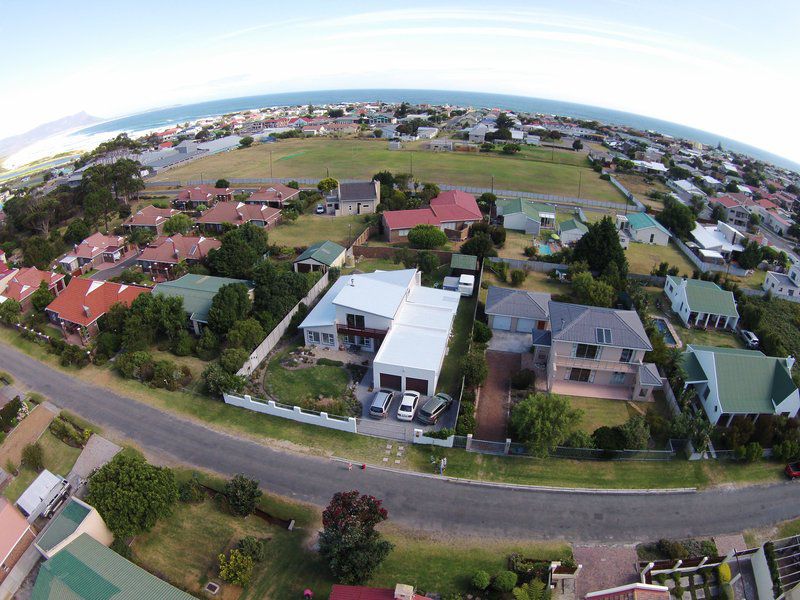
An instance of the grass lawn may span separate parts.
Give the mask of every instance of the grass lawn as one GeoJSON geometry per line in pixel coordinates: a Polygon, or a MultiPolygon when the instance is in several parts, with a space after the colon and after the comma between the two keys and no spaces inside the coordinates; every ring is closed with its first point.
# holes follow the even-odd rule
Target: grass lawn
{"type": "MultiPolygon", "coordinates": [[[[518,289],[548,293],[555,295],[569,295],[571,292],[571,285],[552,280],[547,273],[533,272],[532,270],[527,276],[518,289]]],[[[512,287],[510,282],[505,283],[500,280],[498,276],[487,267],[483,272],[483,281],[492,286],[507,287],[512,287]]],[[[485,301],[487,290],[481,289],[481,300],[485,301]]]]}
{"type": "MultiPolygon", "coordinates": [[[[629,407],[627,401],[573,396],[565,396],[572,408],[581,410],[583,414],[578,428],[590,434],[601,426],[614,426],[624,424],[629,417],[637,413],[629,407]]],[[[642,406],[644,411],[648,406],[642,406]]],[[[638,403],[642,405],[650,403],[638,403]]]]}
{"type": "Polygon", "coordinates": [[[280,363],[288,353],[287,351],[278,354],[271,359],[264,378],[264,386],[270,394],[283,403],[319,410],[318,405],[319,397],[338,399],[343,395],[349,382],[348,372],[342,367],[319,365],[293,370],[285,369],[280,363]]]}
{"type": "Polygon", "coordinates": [[[392,260],[388,259],[372,258],[363,258],[356,263],[355,267],[346,267],[342,269],[342,274],[349,274],[356,270],[366,273],[373,272],[377,270],[382,270],[386,271],[391,270],[398,270],[406,268],[402,263],[396,263],[392,260]]]}
{"type": "MultiPolygon", "coordinates": [[[[44,451],[44,467],[55,474],[66,477],[82,451],[67,445],[51,434],[48,429],[38,440],[44,451]]],[[[19,475],[15,477],[2,494],[14,503],[36,477],[39,473],[27,467],[19,467],[19,475]]]]}
{"type": "Polygon", "coordinates": [[[308,139],[283,140],[273,144],[254,146],[203,158],[170,170],[156,179],[185,181],[200,179],[201,173],[205,179],[263,177],[272,155],[272,173],[275,178],[323,178],[328,175],[338,179],[369,179],[378,171],[411,172],[413,163],[413,175],[421,181],[490,188],[494,176],[494,189],[527,191],[577,197],[580,188],[581,197],[625,204],[625,198],[608,182],[604,181],[589,167],[584,154],[564,151],[551,151],[530,148],[512,156],[495,153],[432,152],[420,150],[420,144],[409,144],[401,151],[389,151],[386,140],[330,139],[308,139]]]}
{"type": "Polygon", "coordinates": [[[358,215],[350,216],[333,217],[329,216],[304,214],[300,216],[293,222],[284,222],[268,231],[269,241],[274,244],[291,247],[308,246],[316,242],[330,240],[346,247],[348,243],[360,235],[367,227],[363,216],[358,215]]]}
{"type": "Polygon", "coordinates": [[[670,242],[667,246],[631,242],[625,253],[629,266],[629,272],[649,275],[653,267],[658,265],[662,262],[668,262],[671,267],[676,265],[680,269],[679,274],[691,277],[694,267],[677,246],[670,242]]]}
{"type": "Polygon", "coordinates": [[[443,391],[457,399],[461,388],[461,379],[460,360],[468,350],[472,333],[473,319],[478,295],[470,297],[462,297],[454,320],[447,354],[444,359],[438,382],[437,391],[443,391]]]}
{"type": "Polygon", "coordinates": [[[506,239],[503,247],[498,250],[498,256],[506,258],[510,258],[522,260],[528,260],[524,253],[524,249],[529,246],[533,245],[534,241],[534,236],[530,234],[526,234],[522,232],[506,230],[506,239]]]}
{"type": "Polygon", "coordinates": [[[614,177],[643,203],[657,211],[663,210],[663,202],[648,197],[648,193],[655,191],[660,192],[669,192],[669,190],[662,182],[655,178],[650,178],[650,182],[646,181],[644,176],[632,173],[627,174],[623,173],[614,173],[614,177]]]}

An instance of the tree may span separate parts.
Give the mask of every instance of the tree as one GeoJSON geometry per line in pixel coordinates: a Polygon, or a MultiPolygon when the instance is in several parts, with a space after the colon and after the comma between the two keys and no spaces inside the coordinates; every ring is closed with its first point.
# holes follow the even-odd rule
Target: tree
{"type": "Polygon", "coordinates": [[[17,324],[19,322],[21,313],[21,306],[19,302],[9,298],[4,301],[0,306],[0,322],[11,325],[17,324]]]}
{"type": "Polygon", "coordinates": [[[372,179],[374,181],[378,181],[381,186],[386,186],[390,188],[390,189],[394,187],[395,181],[393,174],[387,170],[386,171],[382,171],[375,174],[372,179]]]}
{"type": "Polygon", "coordinates": [[[495,125],[497,129],[510,129],[513,127],[514,123],[513,119],[506,114],[508,113],[502,112],[496,117],[495,125]]]}
{"type": "Polygon", "coordinates": [[[516,585],[518,580],[518,575],[512,571],[504,570],[496,574],[492,583],[492,587],[497,591],[503,593],[507,593],[512,591],[516,585]]]}
{"type": "Polygon", "coordinates": [[[48,239],[42,236],[36,236],[25,239],[22,245],[23,257],[23,264],[26,266],[32,266],[45,271],[58,253],[48,239]]]}
{"type": "Polygon", "coordinates": [[[96,223],[102,218],[104,222],[105,232],[108,233],[109,229],[108,225],[110,213],[117,208],[117,203],[109,189],[101,187],[94,187],[84,196],[83,205],[85,218],[91,222],[96,223]]]}
{"type": "Polygon", "coordinates": [[[243,390],[246,382],[244,377],[238,376],[227,371],[218,363],[214,362],[209,364],[203,372],[202,377],[209,392],[215,396],[222,396],[225,392],[233,393],[237,393],[243,390]]]}
{"type": "Polygon", "coordinates": [[[424,183],[420,192],[419,195],[422,200],[426,202],[430,202],[430,200],[440,195],[440,190],[439,186],[434,183],[424,183]]]}
{"type": "Polygon", "coordinates": [[[481,211],[485,213],[489,213],[496,203],[497,197],[496,195],[490,192],[486,192],[477,197],[477,202],[481,211]]]}
{"type": "Polygon", "coordinates": [[[193,221],[189,216],[183,213],[179,213],[172,216],[164,223],[163,230],[166,235],[185,234],[193,227],[193,221]]]}
{"type": "Polygon", "coordinates": [[[475,321],[473,328],[473,340],[477,343],[483,344],[487,343],[492,339],[493,333],[490,327],[486,324],[480,321],[475,321]]]}
{"type": "Polygon", "coordinates": [[[240,147],[245,148],[247,148],[251,146],[254,142],[254,138],[251,136],[244,136],[244,137],[240,139],[239,143],[240,147]]]}
{"type": "Polygon", "coordinates": [[[226,189],[230,187],[230,181],[224,178],[219,178],[215,183],[215,187],[218,188],[222,189],[226,189]]]}
{"type": "Polygon", "coordinates": [[[388,518],[388,514],[377,498],[367,495],[362,495],[357,491],[337,492],[323,513],[323,530],[319,537],[319,553],[328,563],[331,571],[340,583],[358,585],[368,581],[394,547],[375,530],[375,526],[388,518]]]}
{"type": "Polygon", "coordinates": [[[219,361],[220,366],[227,372],[231,374],[236,374],[249,357],[249,352],[242,348],[228,348],[221,353],[219,361]]]}
{"type": "Polygon", "coordinates": [[[78,244],[91,235],[91,230],[85,220],[78,218],[70,222],[63,236],[63,239],[65,243],[72,245],[78,244]]]}
{"type": "Polygon", "coordinates": [[[422,273],[429,275],[433,273],[440,266],[440,262],[438,256],[432,252],[423,250],[417,254],[417,266],[422,273]]]}
{"type": "Polygon", "coordinates": [[[46,307],[55,299],[55,294],[50,291],[48,284],[44,281],[42,281],[36,291],[31,296],[31,302],[32,306],[36,312],[43,312],[46,307]]]}
{"type": "Polygon", "coordinates": [[[670,196],[664,197],[664,210],[655,217],[665,227],[670,230],[682,240],[688,239],[692,230],[695,228],[695,217],[691,209],[670,196]]]}
{"type": "Polygon", "coordinates": [[[724,221],[726,216],[726,212],[724,207],[720,204],[716,203],[712,205],[711,216],[711,220],[714,222],[724,221]]]}
{"type": "Polygon", "coordinates": [[[572,280],[573,289],[577,297],[579,303],[592,306],[611,307],[616,295],[613,287],[604,281],[595,280],[590,272],[582,272],[575,276],[572,280]]]}
{"type": "Polygon", "coordinates": [[[252,309],[252,304],[247,286],[241,283],[223,285],[214,297],[208,312],[208,325],[217,335],[226,335],[236,322],[245,319],[250,313],[252,309]]]}
{"type": "Polygon", "coordinates": [[[223,554],[218,554],[220,579],[232,584],[242,586],[246,585],[250,580],[254,565],[254,559],[250,556],[238,549],[232,549],[227,557],[223,554]]]}
{"type": "Polygon", "coordinates": [[[502,153],[507,155],[511,155],[515,154],[519,152],[521,148],[519,144],[509,143],[502,146],[502,153]]]}
{"type": "Polygon", "coordinates": [[[326,195],[338,188],[339,182],[333,178],[328,177],[319,181],[317,185],[317,189],[321,192],[326,195]]]}
{"type": "Polygon", "coordinates": [[[477,233],[466,241],[462,246],[460,252],[463,254],[476,256],[481,261],[488,256],[496,256],[497,252],[494,248],[494,244],[490,236],[486,233],[477,233]]]}
{"type": "Polygon", "coordinates": [[[266,557],[266,547],[264,541],[258,539],[253,536],[247,536],[242,538],[237,545],[237,549],[247,556],[249,556],[256,562],[263,562],[266,557]]]}
{"type": "Polygon", "coordinates": [[[89,480],[87,502],[96,508],[116,538],[127,538],[148,531],[154,526],[158,519],[169,515],[178,499],[178,491],[173,472],[168,468],[155,466],[148,463],[141,457],[120,452],[108,463],[95,472],[89,480]]]}
{"type": "Polygon", "coordinates": [[[229,330],[227,336],[228,347],[245,349],[246,351],[251,352],[265,339],[266,333],[260,323],[254,318],[245,319],[237,321],[229,330]]]}
{"type": "Polygon", "coordinates": [[[630,417],[626,423],[620,426],[625,439],[625,449],[647,449],[650,437],[650,428],[644,416],[640,415],[635,415],[630,417]]]}
{"type": "Polygon", "coordinates": [[[579,139],[575,139],[572,144],[572,146],[573,150],[578,151],[582,149],[583,149],[583,144],[581,140],[579,139]]]}
{"type": "Polygon", "coordinates": [[[762,251],[759,245],[756,241],[749,241],[744,249],[739,255],[737,260],[741,268],[746,269],[753,269],[758,266],[762,259],[762,251]]]}
{"type": "Polygon", "coordinates": [[[539,393],[531,395],[514,406],[511,413],[510,425],[517,438],[524,443],[531,454],[540,457],[545,457],[567,438],[573,429],[580,422],[582,411],[572,409],[566,399],[557,395],[539,393]]]}
{"type": "Polygon", "coordinates": [[[35,443],[26,445],[23,449],[21,459],[21,463],[34,471],[39,472],[44,468],[44,454],[42,446],[37,442],[35,443]]]}
{"type": "Polygon", "coordinates": [[[488,367],[486,358],[483,352],[477,349],[471,349],[468,353],[463,356],[460,364],[462,373],[465,379],[465,384],[469,387],[479,386],[486,378],[488,374],[488,367]]]}
{"type": "Polygon", "coordinates": [[[447,238],[444,232],[434,225],[424,224],[420,224],[413,227],[408,234],[408,240],[411,246],[417,248],[430,249],[442,246],[447,243],[447,238]]]}
{"type": "Polygon", "coordinates": [[[233,478],[226,482],[223,492],[227,499],[229,507],[235,515],[244,517],[254,512],[256,503],[263,494],[258,486],[259,482],[255,480],[248,478],[242,474],[237,474],[233,478]]]}
{"type": "Polygon", "coordinates": [[[572,256],[572,261],[585,261],[591,271],[604,272],[611,263],[615,264],[621,277],[626,277],[628,270],[628,266],[624,251],[620,244],[618,233],[610,217],[606,216],[599,221],[588,225],[588,232],[581,237],[575,245],[572,256]]]}
{"type": "Polygon", "coordinates": [[[268,249],[268,238],[265,229],[249,223],[227,232],[222,238],[221,248],[209,251],[208,263],[214,275],[240,279],[249,279],[253,273],[253,269],[266,253],[268,249]]]}

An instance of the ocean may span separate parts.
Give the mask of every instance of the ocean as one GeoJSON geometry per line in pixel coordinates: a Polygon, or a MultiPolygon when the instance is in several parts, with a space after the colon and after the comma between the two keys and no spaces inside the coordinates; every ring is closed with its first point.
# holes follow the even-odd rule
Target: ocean
{"type": "Polygon", "coordinates": [[[522,112],[559,115],[658,132],[715,146],[719,143],[725,148],[800,172],[800,164],[755,147],[707,132],[678,124],[636,114],[573,103],[529,97],[474,92],[412,89],[350,89],[281,93],[224,99],[158,109],[114,119],[81,129],[71,134],[83,136],[122,131],[136,133],[174,124],[251,109],[275,106],[307,104],[315,105],[359,101],[374,102],[378,101],[441,104],[505,109],[522,112]]]}

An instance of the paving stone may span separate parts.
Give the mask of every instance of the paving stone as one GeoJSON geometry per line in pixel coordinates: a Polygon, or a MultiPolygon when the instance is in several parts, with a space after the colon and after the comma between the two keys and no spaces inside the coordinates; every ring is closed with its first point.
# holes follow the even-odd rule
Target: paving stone
{"type": "Polygon", "coordinates": [[[385,457],[381,460],[384,462],[388,462],[389,459],[386,457],[385,457]]]}

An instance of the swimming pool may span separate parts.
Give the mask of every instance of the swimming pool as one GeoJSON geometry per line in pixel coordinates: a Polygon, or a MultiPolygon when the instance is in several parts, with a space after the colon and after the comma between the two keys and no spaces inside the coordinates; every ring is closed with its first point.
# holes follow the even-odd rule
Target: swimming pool
{"type": "Polygon", "coordinates": [[[538,251],[539,255],[551,255],[552,251],[549,245],[547,244],[539,244],[538,247],[538,251]]]}
{"type": "Polygon", "coordinates": [[[661,318],[654,318],[654,323],[657,329],[661,332],[664,339],[667,344],[675,346],[677,343],[674,337],[670,331],[665,320],[661,318]]]}

